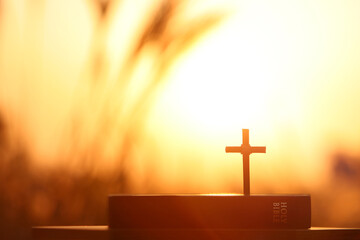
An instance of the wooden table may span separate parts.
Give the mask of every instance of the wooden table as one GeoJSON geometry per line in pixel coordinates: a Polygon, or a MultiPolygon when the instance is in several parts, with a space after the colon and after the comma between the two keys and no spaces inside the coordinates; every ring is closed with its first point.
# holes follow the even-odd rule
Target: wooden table
{"type": "Polygon", "coordinates": [[[154,239],[159,240],[188,240],[192,239],[201,240],[277,240],[285,239],[298,240],[304,239],[309,240],[360,240],[360,228],[328,228],[292,229],[269,230],[265,229],[246,229],[229,229],[225,230],[217,229],[203,229],[199,230],[193,229],[174,230],[170,229],[162,230],[149,229],[145,230],[137,230],[111,229],[106,226],[46,226],[44,227],[34,227],[32,230],[33,240],[108,240],[150,240],[154,239]]]}

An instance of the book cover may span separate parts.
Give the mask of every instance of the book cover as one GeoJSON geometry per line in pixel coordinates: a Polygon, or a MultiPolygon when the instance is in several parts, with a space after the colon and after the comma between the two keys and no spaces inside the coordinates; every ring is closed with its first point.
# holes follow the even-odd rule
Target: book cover
{"type": "Polygon", "coordinates": [[[197,195],[109,195],[109,228],[134,229],[248,229],[254,228],[259,229],[263,228],[270,229],[305,229],[311,227],[311,202],[310,195],[263,195],[219,194],[201,194],[197,195]]]}

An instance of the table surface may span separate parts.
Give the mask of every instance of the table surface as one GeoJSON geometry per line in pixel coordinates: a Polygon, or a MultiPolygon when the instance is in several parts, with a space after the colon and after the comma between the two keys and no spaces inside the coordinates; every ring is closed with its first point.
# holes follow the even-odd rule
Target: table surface
{"type": "Polygon", "coordinates": [[[116,240],[121,239],[138,240],[145,239],[150,240],[154,239],[159,240],[177,239],[216,240],[239,240],[243,239],[250,240],[256,239],[269,240],[289,239],[294,240],[308,239],[345,240],[360,240],[360,228],[319,228],[315,227],[307,229],[279,229],[275,230],[265,229],[180,229],[141,229],[137,230],[121,229],[112,229],[107,226],[44,226],[42,227],[34,227],[32,230],[33,240],[43,240],[47,239],[62,240],[68,239],[75,240],[116,240]]]}

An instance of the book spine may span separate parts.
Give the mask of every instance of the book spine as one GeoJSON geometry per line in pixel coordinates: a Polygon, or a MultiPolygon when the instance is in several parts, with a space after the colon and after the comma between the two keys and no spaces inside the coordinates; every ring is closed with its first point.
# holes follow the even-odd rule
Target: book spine
{"type": "Polygon", "coordinates": [[[194,229],[225,229],[260,228],[280,229],[284,228],[291,229],[303,229],[311,227],[311,204],[309,195],[283,196],[202,196],[150,196],[142,195],[138,196],[130,195],[109,196],[109,228],[134,229],[177,229],[181,228],[194,229]]]}

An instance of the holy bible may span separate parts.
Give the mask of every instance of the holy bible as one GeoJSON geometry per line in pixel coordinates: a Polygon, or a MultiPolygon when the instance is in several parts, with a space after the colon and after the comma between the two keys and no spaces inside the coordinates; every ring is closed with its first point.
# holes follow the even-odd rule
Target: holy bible
{"type": "Polygon", "coordinates": [[[110,195],[108,208],[109,212],[109,228],[124,229],[306,229],[311,227],[311,202],[310,195],[252,195],[230,194],[208,194],[188,195],[184,194],[182,195],[110,195]]]}

